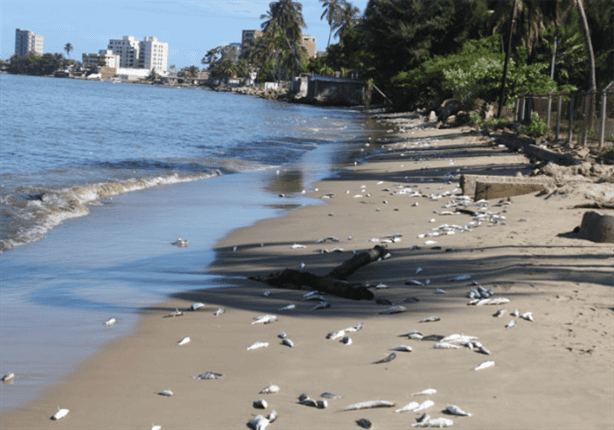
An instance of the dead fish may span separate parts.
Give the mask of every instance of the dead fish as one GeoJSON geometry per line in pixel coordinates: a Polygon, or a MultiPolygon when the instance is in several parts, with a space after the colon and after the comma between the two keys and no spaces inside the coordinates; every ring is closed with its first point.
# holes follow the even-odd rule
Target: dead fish
{"type": "Polygon", "coordinates": [[[412,340],[421,340],[423,339],[423,335],[420,333],[414,330],[413,331],[406,333],[405,333],[400,336],[405,336],[412,340]]]}
{"type": "Polygon", "coordinates": [[[299,244],[293,244],[292,246],[291,244],[291,249],[297,249],[306,248],[306,246],[299,244]]]}
{"type": "Polygon", "coordinates": [[[443,342],[462,344],[478,339],[478,337],[474,336],[465,335],[459,334],[453,334],[446,337],[441,340],[443,342]]]}
{"type": "Polygon", "coordinates": [[[412,352],[412,348],[410,346],[404,345],[400,345],[392,348],[390,349],[394,351],[405,352],[412,352]]]}
{"type": "Polygon", "coordinates": [[[522,314],[521,317],[526,320],[532,322],[534,321],[532,314],[532,312],[526,312],[522,314]]]}
{"type": "Polygon", "coordinates": [[[281,339],[285,339],[287,336],[288,335],[284,332],[280,333],[277,337],[281,339]]]}
{"type": "Polygon", "coordinates": [[[454,415],[463,416],[472,416],[472,414],[464,411],[457,406],[455,405],[448,405],[446,409],[446,411],[454,415]]]}
{"type": "Polygon", "coordinates": [[[492,367],[496,364],[495,363],[494,361],[484,361],[486,362],[482,362],[481,364],[474,368],[474,370],[481,370],[487,368],[492,367]]]}
{"type": "Polygon", "coordinates": [[[312,308],[312,310],[316,310],[329,308],[332,305],[328,302],[324,301],[322,301],[312,308]]]}
{"type": "Polygon", "coordinates": [[[419,392],[413,393],[412,392],[412,396],[419,395],[432,395],[436,393],[438,391],[435,389],[429,388],[419,392]]]}
{"type": "Polygon", "coordinates": [[[357,420],[356,423],[359,426],[365,429],[372,429],[374,428],[373,423],[369,420],[365,418],[364,418],[357,420]]]}
{"type": "Polygon", "coordinates": [[[197,303],[193,303],[190,308],[191,311],[196,311],[201,310],[205,308],[205,304],[200,302],[195,302],[197,303]]]}
{"type": "Polygon", "coordinates": [[[392,305],[392,302],[390,300],[386,299],[379,298],[375,300],[375,303],[379,305],[383,305],[390,306],[392,305]]]}
{"type": "Polygon", "coordinates": [[[517,309],[515,309],[510,315],[514,317],[519,317],[520,315],[519,310],[517,309]]]}
{"type": "Polygon", "coordinates": [[[323,301],[325,300],[323,296],[316,293],[317,294],[312,294],[305,296],[304,295],[304,300],[307,301],[323,301]]]}
{"type": "Polygon", "coordinates": [[[271,423],[271,421],[264,417],[260,415],[258,415],[248,422],[247,426],[253,430],[265,430],[267,426],[271,423]]]}
{"type": "Polygon", "coordinates": [[[449,282],[455,282],[466,281],[471,279],[471,276],[469,275],[461,275],[448,279],[449,282]]]}
{"type": "Polygon", "coordinates": [[[488,305],[499,305],[509,303],[510,300],[506,298],[496,297],[498,298],[490,298],[476,299],[471,301],[470,304],[477,306],[488,305]]]}
{"type": "Polygon", "coordinates": [[[338,399],[342,398],[342,396],[330,393],[331,392],[326,392],[321,394],[321,397],[332,399],[338,399]]]}
{"type": "Polygon", "coordinates": [[[190,342],[191,341],[190,337],[187,336],[178,341],[178,346],[184,345],[190,342]]]}
{"type": "Polygon", "coordinates": [[[268,406],[268,402],[267,404],[266,400],[260,399],[253,402],[253,407],[259,409],[266,409],[268,406]]]}
{"type": "Polygon", "coordinates": [[[115,325],[114,324],[118,321],[114,318],[112,317],[105,321],[104,325],[109,326],[115,325]]]}
{"type": "Polygon", "coordinates": [[[418,407],[419,405],[419,403],[415,402],[412,402],[399,409],[395,410],[395,413],[399,413],[403,412],[412,411],[418,407]]]}
{"type": "Polygon", "coordinates": [[[316,408],[321,409],[326,409],[328,406],[328,402],[325,400],[324,400],[321,399],[316,401],[316,408]]]}
{"type": "Polygon", "coordinates": [[[299,396],[299,404],[312,407],[317,407],[318,405],[317,401],[310,398],[307,394],[304,393],[299,396]]]}
{"type": "Polygon", "coordinates": [[[472,345],[477,349],[477,352],[487,355],[489,355],[491,354],[489,350],[484,347],[483,346],[480,342],[475,341],[471,341],[472,345]]]}
{"type": "Polygon", "coordinates": [[[202,380],[204,380],[223,379],[223,375],[219,373],[211,372],[205,372],[205,373],[193,377],[193,379],[202,380]]]}
{"type": "Polygon", "coordinates": [[[268,342],[256,342],[247,348],[248,351],[251,350],[257,349],[270,346],[268,342]]]}
{"type": "Polygon", "coordinates": [[[412,279],[411,279],[407,281],[406,280],[405,285],[409,285],[424,286],[425,284],[419,281],[412,279]]]}
{"type": "Polygon", "coordinates": [[[349,337],[346,336],[342,338],[340,342],[347,346],[351,345],[352,343],[352,339],[349,337]]]}
{"type": "Polygon", "coordinates": [[[418,299],[414,297],[409,297],[403,300],[404,303],[414,303],[419,302],[419,299],[418,299]]]}
{"type": "Polygon", "coordinates": [[[394,402],[379,400],[372,401],[368,401],[352,404],[345,407],[340,410],[343,411],[350,411],[355,410],[368,409],[388,407],[394,407],[395,403],[394,402]]]}
{"type": "Polygon", "coordinates": [[[164,390],[160,392],[156,393],[159,395],[166,396],[168,397],[173,396],[174,393],[169,389],[168,390],[164,390]]]}
{"type": "Polygon", "coordinates": [[[285,338],[287,339],[283,339],[281,343],[291,348],[294,348],[294,344],[292,340],[285,338]]]}
{"type": "Polygon", "coordinates": [[[277,317],[275,315],[271,315],[267,314],[267,315],[260,316],[252,318],[255,320],[251,323],[252,325],[257,324],[269,324],[273,322],[277,321],[277,317]]]}
{"type": "Polygon", "coordinates": [[[375,286],[376,289],[387,289],[390,287],[386,284],[381,283],[375,286]]]}
{"type": "Polygon", "coordinates": [[[165,316],[164,318],[174,317],[183,316],[183,312],[178,310],[178,308],[175,308],[177,309],[173,312],[165,316]]]}
{"type": "Polygon", "coordinates": [[[271,292],[267,290],[268,291],[264,291],[263,294],[264,297],[269,297],[271,294],[271,292]]]}
{"type": "Polygon", "coordinates": [[[64,417],[69,413],[69,409],[58,409],[58,413],[57,411],[51,418],[53,420],[58,420],[64,417]]]}
{"type": "Polygon", "coordinates": [[[269,394],[276,393],[280,391],[280,389],[278,386],[274,385],[269,385],[271,386],[266,387],[259,392],[259,394],[269,394]]]}
{"type": "Polygon", "coordinates": [[[434,401],[430,400],[425,400],[427,401],[422,402],[417,408],[412,411],[414,412],[418,412],[427,409],[435,405],[434,401]]]}
{"type": "Polygon", "coordinates": [[[461,347],[459,345],[447,342],[438,342],[433,345],[434,350],[435,349],[460,349],[461,347]]]}
{"type": "Polygon", "coordinates": [[[331,332],[327,334],[326,339],[335,340],[338,338],[346,336],[345,335],[345,330],[341,330],[336,332],[331,332]]]}
{"type": "Polygon", "coordinates": [[[507,309],[499,309],[494,315],[493,313],[493,317],[501,317],[504,313],[508,311],[507,309]]]}
{"type": "Polygon", "coordinates": [[[424,413],[424,414],[415,420],[419,423],[421,423],[430,419],[430,415],[428,413],[424,413]]]}
{"type": "Polygon", "coordinates": [[[390,362],[396,358],[396,353],[393,352],[382,359],[378,360],[379,361],[374,362],[374,364],[378,364],[390,362]]]}
{"type": "Polygon", "coordinates": [[[405,312],[407,311],[407,308],[404,306],[400,305],[396,305],[389,308],[382,312],[380,313],[383,314],[393,314],[405,312]]]}
{"type": "Polygon", "coordinates": [[[187,247],[188,245],[188,241],[181,238],[178,238],[176,241],[171,243],[173,245],[179,247],[187,247]]]}
{"type": "Polygon", "coordinates": [[[279,309],[280,310],[291,310],[296,308],[296,305],[292,304],[288,304],[290,305],[287,305],[279,309]]]}
{"type": "Polygon", "coordinates": [[[326,238],[321,238],[316,241],[316,243],[323,243],[327,241],[335,242],[339,242],[339,239],[335,237],[330,236],[326,238]]]}
{"type": "Polygon", "coordinates": [[[516,324],[516,320],[511,320],[505,327],[509,329],[513,328],[516,324]]]}
{"type": "Polygon", "coordinates": [[[412,427],[432,427],[439,428],[448,427],[453,425],[453,420],[447,418],[440,417],[436,418],[430,419],[412,424],[412,427]]]}
{"type": "Polygon", "coordinates": [[[437,289],[435,292],[435,294],[446,294],[449,293],[445,290],[441,289],[437,289]]]}
{"type": "Polygon", "coordinates": [[[419,323],[429,322],[433,322],[440,321],[441,319],[440,317],[432,316],[430,317],[429,317],[419,321],[419,323]]]}
{"type": "Polygon", "coordinates": [[[11,384],[14,382],[15,378],[15,374],[11,372],[5,375],[1,378],[1,381],[5,384],[11,384]]]}

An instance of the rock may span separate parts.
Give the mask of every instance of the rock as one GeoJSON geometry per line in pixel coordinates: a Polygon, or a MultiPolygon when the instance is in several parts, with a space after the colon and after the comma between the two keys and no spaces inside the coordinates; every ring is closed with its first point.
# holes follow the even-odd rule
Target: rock
{"type": "Polygon", "coordinates": [[[601,215],[600,213],[593,211],[589,211],[584,214],[578,235],[578,237],[600,243],[614,243],[614,216],[610,215],[601,215]]]}

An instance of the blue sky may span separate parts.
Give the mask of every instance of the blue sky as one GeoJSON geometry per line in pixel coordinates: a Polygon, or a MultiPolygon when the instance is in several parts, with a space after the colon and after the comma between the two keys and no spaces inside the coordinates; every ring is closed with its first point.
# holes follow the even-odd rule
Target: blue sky
{"type": "MultiPolygon", "coordinates": [[[[106,49],[109,39],[120,39],[127,34],[141,40],[146,36],[153,36],[169,44],[169,65],[174,64],[178,69],[193,65],[203,67],[200,62],[207,50],[227,43],[240,42],[242,29],[260,29],[260,16],[268,10],[269,1],[240,0],[160,1],[97,1],[83,0],[61,1],[0,0],[0,58],[6,60],[14,54],[15,28],[21,28],[44,36],[44,53],[60,52],[66,55],[63,49],[66,43],[71,43],[74,49],[69,56],[80,61],[82,53],[96,53],[101,49],[106,49]]],[[[325,21],[321,21],[322,5],[318,0],[303,0],[303,13],[307,26],[303,32],[317,38],[317,50],[325,50],[330,28],[325,21]]],[[[351,0],[352,4],[363,12],[369,0],[351,0]]]]}

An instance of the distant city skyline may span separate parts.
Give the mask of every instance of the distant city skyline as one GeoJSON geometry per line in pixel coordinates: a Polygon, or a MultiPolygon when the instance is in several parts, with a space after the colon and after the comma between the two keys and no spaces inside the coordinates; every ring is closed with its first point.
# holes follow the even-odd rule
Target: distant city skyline
{"type": "MultiPolygon", "coordinates": [[[[168,44],[168,66],[175,65],[177,70],[194,65],[202,69],[201,60],[209,49],[229,43],[241,43],[242,30],[259,30],[262,22],[259,15],[266,14],[270,1],[233,0],[167,1],[158,0],[118,1],[56,1],[2,0],[0,20],[0,59],[7,60],[15,53],[15,32],[18,27],[44,37],[44,53],[61,53],[67,56],[64,47],[68,42],[74,46],[69,58],[80,61],[83,53],[95,53],[107,48],[110,39],[120,39],[127,34],[139,39],[152,36],[168,44]]],[[[302,31],[317,39],[316,50],[325,50],[330,28],[325,20],[320,20],[323,10],[321,1],[315,0],[300,1],[303,6],[303,14],[308,27],[302,31]]],[[[363,13],[369,0],[350,0],[363,13]]]]}

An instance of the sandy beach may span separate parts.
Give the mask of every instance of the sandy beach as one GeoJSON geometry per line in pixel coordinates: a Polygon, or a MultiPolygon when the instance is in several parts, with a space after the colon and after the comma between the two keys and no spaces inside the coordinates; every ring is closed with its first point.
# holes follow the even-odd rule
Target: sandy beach
{"type": "Polygon", "coordinates": [[[268,429],[353,429],[359,419],[369,419],[376,429],[408,428],[424,413],[453,420],[453,428],[614,429],[614,245],[575,238],[571,233],[587,210],[573,207],[591,201],[587,196],[612,193],[613,184],[571,185],[559,192],[514,196],[503,204],[490,200],[486,209],[497,215],[479,226],[466,228],[474,218],[466,214],[446,214],[446,205],[462,194],[459,185],[460,174],[526,175],[535,168],[524,155],[509,151],[467,128],[448,129],[418,128],[401,131],[391,124],[390,140],[361,146],[355,164],[333,178],[317,183],[306,195],[323,201],[233,232],[216,245],[217,261],[203,273],[223,276],[229,287],[201,290],[198,286],[144,311],[133,334],[114,340],[84,362],[61,383],[46,390],[40,399],[1,414],[1,429],[149,429],[158,424],[163,429],[244,429],[253,417],[277,411],[279,416],[268,429]],[[349,280],[371,286],[377,300],[356,301],[325,295],[330,308],[313,310],[317,302],[304,300],[305,291],[273,288],[247,278],[291,268],[324,275],[359,252],[384,244],[391,256],[358,269],[349,280]],[[443,337],[455,334],[474,336],[491,353],[487,356],[469,348],[435,349],[436,341],[410,339],[402,334],[412,331],[443,337]],[[499,306],[468,306],[473,281],[510,302],[499,306]],[[373,400],[393,402],[392,407],[341,412],[346,405],[373,400]],[[299,403],[301,393],[320,401],[325,391],[342,397],[328,399],[324,410],[299,403]],[[326,337],[330,333],[361,324],[365,327],[345,334],[353,340],[349,346],[326,337]],[[394,412],[413,401],[420,403],[431,399],[435,405],[421,412],[394,412]],[[411,346],[412,352],[396,351],[393,361],[375,364],[401,345],[411,346]],[[453,416],[445,411],[448,405],[456,405],[473,416],[453,416]],[[278,320],[269,324],[254,324],[254,317],[273,314],[278,320]],[[200,380],[192,378],[209,371],[224,375],[222,379],[200,380]],[[60,408],[70,409],[67,416],[58,421],[49,419],[60,408]],[[391,305],[404,305],[406,312],[386,314],[391,305]],[[278,335],[284,331],[295,347],[284,346],[278,335]],[[205,303],[204,311],[188,311],[194,302],[205,303]],[[277,393],[259,394],[271,384],[280,387],[277,393]],[[252,406],[260,398],[269,404],[263,411],[252,406]],[[489,359],[496,365],[482,370],[473,369],[489,359]],[[532,312],[533,322],[510,314],[532,312]],[[268,342],[268,347],[247,350],[254,342],[268,342]],[[437,389],[432,395],[411,395],[428,388],[437,389]],[[164,318],[177,309],[185,311],[182,316],[164,318]],[[440,317],[438,322],[419,322],[430,316],[440,317]],[[492,316],[499,308],[509,310],[501,317],[492,316]],[[433,230],[445,224],[460,228],[433,230]],[[339,241],[317,242],[329,236],[339,241]],[[171,389],[172,397],[157,394],[171,389]],[[401,240],[384,242],[394,234],[401,240]],[[187,335],[191,342],[177,345],[187,335]],[[460,275],[468,275],[463,280],[450,281],[460,275]],[[294,303],[295,309],[280,309],[294,303]]]}

